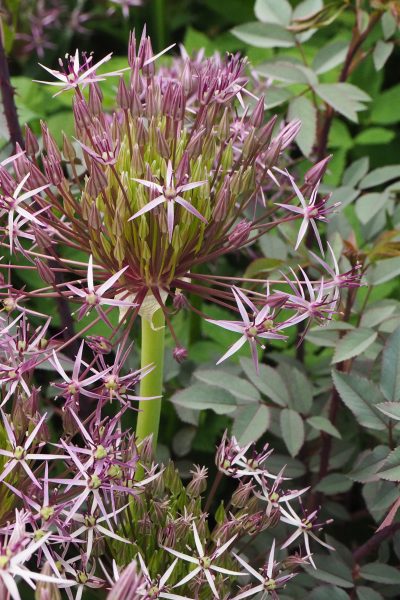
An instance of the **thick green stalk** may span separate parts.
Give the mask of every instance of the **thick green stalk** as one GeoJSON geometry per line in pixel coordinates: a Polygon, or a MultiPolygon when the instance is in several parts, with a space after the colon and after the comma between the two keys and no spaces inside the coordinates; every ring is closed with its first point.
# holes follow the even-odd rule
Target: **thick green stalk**
{"type": "Polygon", "coordinates": [[[164,344],[165,340],[165,319],[162,310],[159,309],[153,314],[152,323],[142,316],[141,368],[144,368],[153,363],[154,369],[141,380],[140,389],[140,396],[146,398],[156,396],[161,396],[157,399],[147,400],[143,400],[139,402],[139,410],[136,429],[136,433],[138,440],[142,440],[149,435],[153,434],[153,445],[156,449],[159,428],[161,408],[161,400],[163,377],[164,344]]]}

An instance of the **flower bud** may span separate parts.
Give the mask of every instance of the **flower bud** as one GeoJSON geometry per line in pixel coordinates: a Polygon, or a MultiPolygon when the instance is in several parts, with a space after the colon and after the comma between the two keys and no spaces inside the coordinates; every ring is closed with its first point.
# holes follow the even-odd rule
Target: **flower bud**
{"type": "Polygon", "coordinates": [[[93,198],[97,198],[98,195],[106,188],[107,184],[107,179],[105,174],[103,170],[96,161],[91,161],[90,176],[87,183],[87,191],[89,195],[93,198]]]}
{"type": "Polygon", "coordinates": [[[325,158],[314,165],[305,173],[304,178],[305,183],[310,186],[314,187],[322,178],[326,170],[328,163],[331,159],[333,155],[330,155],[325,158]]]}
{"type": "Polygon", "coordinates": [[[251,232],[251,222],[243,220],[238,223],[230,234],[228,238],[233,247],[237,247],[241,246],[246,243],[248,239],[251,232]]]}
{"type": "Polygon", "coordinates": [[[188,353],[187,349],[181,346],[178,346],[174,348],[173,352],[173,356],[174,360],[180,364],[186,360],[188,353]]]}
{"type": "Polygon", "coordinates": [[[88,336],[86,339],[86,343],[93,352],[99,354],[109,354],[112,350],[112,344],[105,337],[101,336],[88,336]]]}
{"type": "Polygon", "coordinates": [[[192,476],[192,480],[187,484],[186,491],[188,495],[197,498],[206,490],[207,486],[207,477],[208,469],[204,467],[195,466],[191,472],[192,476]]]}
{"type": "Polygon", "coordinates": [[[31,130],[28,125],[25,125],[25,148],[27,155],[33,158],[38,153],[39,149],[39,145],[36,137],[31,130]]]}
{"type": "Polygon", "coordinates": [[[187,300],[185,296],[182,291],[177,289],[174,294],[172,302],[175,309],[179,310],[184,308],[188,306],[187,300]]]}
{"type": "Polygon", "coordinates": [[[261,96],[258,101],[256,105],[250,118],[250,122],[254,127],[258,127],[262,124],[264,116],[264,96],[261,96]]]}
{"type": "Polygon", "coordinates": [[[43,157],[43,163],[46,175],[52,184],[56,186],[60,185],[64,178],[64,174],[62,168],[61,162],[58,160],[51,157],[43,157]]]}
{"type": "Polygon", "coordinates": [[[102,101],[103,95],[99,86],[95,81],[89,87],[89,94],[88,107],[92,114],[97,116],[102,113],[102,101]]]}
{"type": "Polygon", "coordinates": [[[37,268],[39,274],[42,280],[50,285],[54,285],[56,281],[55,274],[47,264],[39,259],[35,258],[35,264],[37,268]]]}
{"type": "MultiPolygon", "coordinates": [[[[35,600],[61,600],[61,594],[56,583],[38,581],[36,587],[35,596],[35,600]]],[[[41,575],[56,577],[49,563],[46,561],[41,571],[41,575]]]]}
{"type": "Polygon", "coordinates": [[[143,575],[138,573],[136,561],[132,561],[121,573],[118,579],[109,592],[106,600],[137,600],[141,588],[142,590],[145,583],[143,575]]]}
{"type": "Polygon", "coordinates": [[[131,99],[130,94],[122,76],[119,80],[118,87],[117,97],[116,99],[119,106],[124,110],[129,110],[131,105],[131,99]]]}
{"type": "Polygon", "coordinates": [[[76,158],[76,153],[74,148],[68,137],[63,134],[63,154],[66,160],[71,161],[69,162],[74,163],[76,158]]]}
{"type": "Polygon", "coordinates": [[[254,488],[251,482],[245,483],[240,482],[238,488],[233,492],[231,501],[233,506],[240,508],[244,508],[246,505],[254,489],[254,488]]]}

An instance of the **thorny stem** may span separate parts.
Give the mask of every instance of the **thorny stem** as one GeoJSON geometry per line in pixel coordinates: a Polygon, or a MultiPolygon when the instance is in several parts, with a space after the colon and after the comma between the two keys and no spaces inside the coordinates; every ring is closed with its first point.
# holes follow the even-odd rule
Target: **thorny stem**
{"type": "MultiPolygon", "coordinates": [[[[354,26],[353,31],[353,36],[339,78],[339,82],[345,82],[352,71],[353,62],[358,51],[365,40],[378,22],[380,21],[382,14],[381,12],[376,12],[371,15],[368,25],[362,33],[359,32],[357,25],[354,26]]],[[[335,110],[330,106],[328,106],[325,113],[325,117],[322,124],[318,138],[319,142],[316,153],[317,155],[317,161],[321,160],[325,157],[330,129],[331,127],[333,118],[335,114],[335,110]]]]}
{"type": "Polygon", "coordinates": [[[0,84],[4,113],[10,137],[10,141],[15,151],[17,142],[24,149],[24,142],[18,118],[14,97],[15,92],[13,87],[11,84],[8,63],[3,43],[1,27],[1,18],[0,21],[0,84]]]}
{"type": "Polygon", "coordinates": [[[365,543],[353,552],[353,558],[356,563],[358,563],[371,553],[378,548],[382,542],[390,537],[397,531],[400,529],[400,523],[396,522],[388,526],[383,529],[378,531],[365,543]]]}
{"type": "Polygon", "coordinates": [[[151,322],[144,317],[141,320],[142,331],[141,352],[141,368],[145,368],[150,365],[154,365],[154,369],[141,380],[140,389],[140,396],[144,399],[139,402],[139,411],[136,428],[136,434],[139,442],[150,435],[153,435],[153,447],[156,449],[160,421],[161,407],[161,400],[163,377],[164,346],[165,340],[165,318],[162,310],[158,308],[153,315],[151,322]],[[158,398],[150,399],[147,398],[158,396],[158,398]]]}
{"type": "MultiPolygon", "coordinates": [[[[317,482],[321,481],[327,474],[329,469],[330,454],[332,447],[332,437],[324,432],[321,432],[321,440],[320,463],[317,482]]],[[[331,424],[335,423],[340,404],[340,397],[336,388],[333,387],[329,408],[329,413],[328,418],[331,424]]],[[[350,289],[348,293],[345,309],[342,322],[348,322],[351,314],[352,307],[354,303],[357,289],[350,289]]],[[[315,493],[310,496],[310,504],[311,508],[315,508],[319,503],[321,497],[321,493],[315,493]]],[[[347,372],[351,369],[352,361],[350,360],[339,363],[338,367],[338,371],[347,372]]]]}
{"type": "MultiPolygon", "coordinates": [[[[15,149],[18,143],[24,149],[24,141],[18,118],[17,110],[14,99],[15,92],[10,80],[10,75],[1,33],[0,30],[0,83],[1,93],[5,116],[10,136],[10,141],[15,149]]],[[[57,299],[58,309],[64,333],[64,337],[66,340],[74,337],[74,328],[68,303],[63,297],[59,296],[57,299]]],[[[63,282],[63,273],[54,273],[58,284],[63,282]]],[[[73,354],[77,350],[76,339],[71,348],[73,354]]]]}

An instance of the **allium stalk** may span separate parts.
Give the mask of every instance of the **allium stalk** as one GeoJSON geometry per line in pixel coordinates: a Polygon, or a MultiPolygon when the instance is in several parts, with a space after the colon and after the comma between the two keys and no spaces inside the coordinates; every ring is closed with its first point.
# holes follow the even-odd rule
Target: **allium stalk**
{"type": "Polygon", "coordinates": [[[139,411],[136,428],[137,439],[142,440],[152,434],[153,446],[156,447],[159,428],[161,409],[161,400],[163,377],[164,347],[165,337],[165,319],[162,309],[157,309],[150,320],[143,316],[141,320],[142,341],[141,342],[141,367],[145,368],[149,365],[154,365],[154,369],[141,380],[140,389],[140,395],[142,399],[139,403],[139,411]],[[147,398],[153,398],[154,396],[158,397],[147,401],[147,398]]]}

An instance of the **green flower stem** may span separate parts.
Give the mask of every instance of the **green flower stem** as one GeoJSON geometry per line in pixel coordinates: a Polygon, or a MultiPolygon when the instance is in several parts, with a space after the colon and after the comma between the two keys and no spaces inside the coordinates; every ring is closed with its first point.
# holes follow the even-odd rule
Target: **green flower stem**
{"type": "Polygon", "coordinates": [[[159,428],[161,408],[161,400],[163,377],[164,348],[165,340],[165,318],[162,310],[158,309],[153,315],[152,322],[142,317],[141,367],[144,368],[151,364],[154,364],[154,369],[141,380],[140,389],[140,396],[146,398],[156,396],[161,396],[157,399],[147,400],[143,400],[139,402],[139,410],[136,429],[136,433],[138,440],[142,440],[149,435],[153,434],[153,447],[156,448],[159,428]]]}

